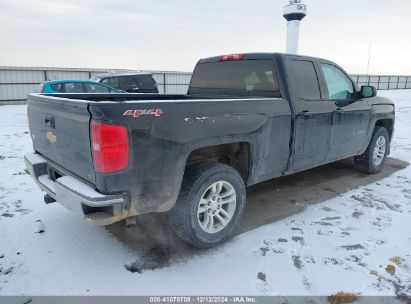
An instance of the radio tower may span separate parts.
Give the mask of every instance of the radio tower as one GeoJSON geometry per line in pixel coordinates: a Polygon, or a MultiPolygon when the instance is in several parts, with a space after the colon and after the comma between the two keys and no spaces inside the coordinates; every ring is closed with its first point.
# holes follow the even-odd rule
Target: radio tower
{"type": "Polygon", "coordinates": [[[299,29],[301,20],[306,16],[307,10],[307,6],[301,3],[301,0],[289,0],[290,4],[283,7],[283,15],[287,22],[287,40],[286,53],[296,54],[298,53],[299,35],[299,29]]]}

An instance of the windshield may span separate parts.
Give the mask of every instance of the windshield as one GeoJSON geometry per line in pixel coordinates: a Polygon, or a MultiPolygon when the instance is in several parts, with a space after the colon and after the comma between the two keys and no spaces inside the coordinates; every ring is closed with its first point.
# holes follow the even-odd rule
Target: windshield
{"type": "Polygon", "coordinates": [[[91,77],[90,80],[96,82],[100,82],[101,78],[99,78],[99,77],[95,75],[91,77]]]}

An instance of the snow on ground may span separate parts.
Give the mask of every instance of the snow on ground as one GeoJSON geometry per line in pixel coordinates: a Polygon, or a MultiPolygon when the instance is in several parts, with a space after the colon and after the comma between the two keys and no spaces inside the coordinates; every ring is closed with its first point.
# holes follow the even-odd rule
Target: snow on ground
{"type": "MultiPolygon", "coordinates": [[[[309,206],[303,212],[240,235],[229,242],[213,250],[201,251],[190,257],[164,268],[137,273],[128,272],[124,266],[136,260],[136,252],[113,236],[107,229],[87,225],[78,217],[57,204],[45,205],[42,200],[43,194],[28,175],[24,173],[23,155],[32,149],[27,124],[25,106],[2,106],[0,126],[0,295],[151,295],[155,294],[172,295],[192,294],[211,295],[221,294],[262,295],[328,295],[340,291],[353,292],[364,295],[411,295],[411,228],[411,166],[397,172],[391,176],[372,184],[341,194],[330,200],[309,206]]],[[[383,91],[378,93],[393,99],[396,103],[397,119],[391,157],[411,162],[411,91],[383,91]]]]}

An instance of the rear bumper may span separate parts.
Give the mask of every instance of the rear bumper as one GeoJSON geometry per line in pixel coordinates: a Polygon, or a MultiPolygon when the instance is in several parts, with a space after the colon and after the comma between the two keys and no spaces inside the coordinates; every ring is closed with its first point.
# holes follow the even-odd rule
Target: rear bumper
{"type": "Polygon", "coordinates": [[[101,226],[111,224],[127,217],[127,194],[108,195],[102,194],[80,180],[72,176],[62,176],[53,181],[49,176],[47,169],[48,165],[47,160],[37,153],[25,154],[25,162],[28,171],[40,188],[59,203],[68,209],[84,217],[86,222],[101,226]]]}

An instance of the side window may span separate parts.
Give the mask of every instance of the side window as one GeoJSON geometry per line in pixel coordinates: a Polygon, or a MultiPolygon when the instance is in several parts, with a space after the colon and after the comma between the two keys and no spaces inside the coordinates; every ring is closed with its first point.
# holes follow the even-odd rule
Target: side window
{"type": "Polygon", "coordinates": [[[309,100],[317,100],[321,99],[319,83],[317,75],[315,68],[314,63],[310,61],[300,60],[292,60],[291,64],[293,76],[297,92],[298,97],[302,99],[309,100]]]}
{"type": "Polygon", "coordinates": [[[108,93],[111,91],[106,87],[98,84],[84,83],[86,90],[87,93],[108,93]]]}
{"type": "Polygon", "coordinates": [[[150,75],[139,75],[134,77],[135,80],[138,88],[147,89],[155,89],[156,87],[156,83],[152,76],[150,75]]]}
{"type": "Polygon", "coordinates": [[[349,77],[346,76],[341,70],[334,66],[329,64],[320,64],[324,75],[328,90],[329,94],[329,98],[335,100],[343,100],[351,98],[353,96],[354,90],[353,85],[349,77]]]}
{"type": "Polygon", "coordinates": [[[52,90],[59,92],[62,92],[62,84],[60,83],[56,83],[58,84],[52,84],[51,86],[52,90]]]}
{"type": "Polygon", "coordinates": [[[119,78],[113,77],[109,78],[106,78],[101,81],[101,83],[108,85],[114,88],[119,88],[119,84],[118,79],[119,78]]]}
{"type": "Polygon", "coordinates": [[[135,80],[133,76],[121,76],[123,77],[119,77],[119,88],[126,91],[129,91],[137,87],[136,81],[135,80]]]}
{"type": "Polygon", "coordinates": [[[84,89],[83,88],[82,83],[65,83],[64,86],[64,92],[67,93],[84,93],[84,89]]]}

